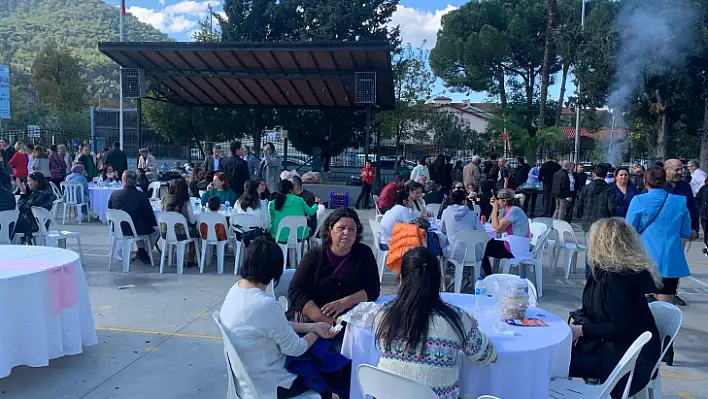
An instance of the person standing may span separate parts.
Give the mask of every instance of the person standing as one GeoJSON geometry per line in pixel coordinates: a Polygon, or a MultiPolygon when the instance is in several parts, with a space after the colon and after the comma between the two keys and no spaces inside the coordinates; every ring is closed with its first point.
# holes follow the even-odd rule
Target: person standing
{"type": "Polygon", "coordinates": [[[633,180],[634,185],[641,191],[644,189],[644,179],[643,174],[644,176],[645,168],[641,165],[637,163],[633,165],[633,169],[635,173],[633,180]]]}
{"type": "Polygon", "coordinates": [[[9,145],[8,141],[4,139],[0,139],[0,150],[4,150],[5,152],[5,161],[8,162],[14,156],[15,150],[11,145],[9,145]]]}
{"type": "Polygon", "coordinates": [[[411,175],[411,171],[406,164],[405,159],[405,157],[401,156],[398,160],[396,167],[394,169],[394,175],[397,175],[401,177],[401,181],[405,183],[405,182],[409,180],[411,175]]]}
{"type": "Polygon", "coordinates": [[[56,145],[50,146],[49,163],[49,168],[51,175],[51,180],[58,188],[66,176],[66,165],[64,160],[62,156],[58,153],[56,145]]]}
{"type": "MultiPolygon", "coordinates": [[[[462,161],[458,160],[457,160],[451,170],[450,179],[451,177],[451,182],[462,182],[464,179],[464,170],[462,166],[462,161]]],[[[452,184],[451,187],[452,189],[452,184]]]]}
{"type": "Polygon", "coordinates": [[[8,165],[13,168],[13,175],[16,179],[20,179],[21,182],[26,182],[29,173],[28,170],[29,156],[25,152],[25,147],[23,143],[18,141],[15,145],[15,152],[12,158],[8,161],[8,165]]]}
{"type": "Polygon", "coordinates": [[[691,160],[687,162],[687,167],[691,175],[691,180],[690,185],[692,189],[695,197],[696,196],[701,187],[705,184],[704,182],[708,176],[706,173],[699,168],[699,164],[697,160],[691,160]]]}
{"type": "Polygon", "coordinates": [[[498,190],[504,189],[509,187],[509,170],[506,166],[506,160],[502,158],[497,160],[498,171],[496,177],[495,175],[496,181],[496,186],[498,190]]]}
{"type": "Polygon", "coordinates": [[[257,173],[260,160],[251,150],[249,146],[244,146],[246,153],[244,159],[247,163],[250,177],[250,179],[255,179],[257,173]]]}
{"type": "Polygon", "coordinates": [[[48,181],[51,177],[50,164],[49,159],[46,152],[44,147],[40,145],[37,145],[32,155],[32,166],[31,170],[34,172],[38,172],[42,174],[48,181]]]}
{"type": "Polygon", "coordinates": [[[127,156],[124,151],[120,150],[120,142],[113,142],[113,148],[107,152],[104,156],[104,165],[112,165],[117,176],[121,176],[124,171],[128,169],[128,163],[127,156]]]}
{"type": "Polygon", "coordinates": [[[140,155],[138,161],[138,169],[143,169],[146,177],[149,181],[153,181],[157,180],[158,176],[158,167],[157,162],[154,156],[150,154],[148,148],[143,148],[139,150],[140,155]]]}
{"type": "Polygon", "coordinates": [[[639,190],[634,184],[629,181],[629,173],[628,169],[624,167],[621,167],[617,169],[615,181],[612,185],[615,195],[615,200],[617,207],[617,216],[624,218],[627,214],[628,209],[631,202],[634,197],[639,194],[639,190]]]}
{"type": "Polygon", "coordinates": [[[231,142],[230,148],[231,156],[225,159],[221,162],[221,166],[231,188],[235,192],[238,198],[244,191],[244,183],[250,179],[247,162],[243,158],[245,150],[240,141],[231,142]]]}
{"type": "Polygon", "coordinates": [[[73,160],[72,156],[68,153],[66,145],[60,143],[57,147],[58,154],[61,156],[66,166],[66,175],[70,174],[71,173],[71,169],[73,165],[73,160]]]}
{"type": "Polygon", "coordinates": [[[267,142],[263,147],[264,156],[259,165],[257,177],[265,181],[268,190],[272,193],[278,192],[278,185],[280,181],[280,175],[282,167],[282,160],[276,152],[273,143],[267,142]]]}
{"type": "Polygon", "coordinates": [[[576,170],[577,184],[578,188],[576,190],[579,194],[579,191],[580,193],[587,183],[587,175],[585,174],[584,167],[581,163],[576,166],[576,170]]]}
{"type": "MultiPolygon", "coordinates": [[[[697,205],[699,209],[699,217],[704,236],[704,243],[705,247],[702,251],[704,255],[708,256],[708,185],[704,184],[701,188],[696,196],[697,205]]],[[[708,177],[705,182],[708,182],[708,177]]]]}
{"type": "Polygon", "coordinates": [[[426,165],[426,161],[424,157],[418,160],[418,164],[411,173],[410,178],[413,182],[423,183],[426,181],[430,180],[430,175],[428,167],[426,165]],[[422,178],[425,178],[424,182],[418,181],[422,178]]]}
{"type": "MultiPolygon", "coordinates": [[[[601,164],[595,167],[594,172],[594,180],[584,187],[579,197],[577,209],[577,215],[582,221],[582,229],[586,234],[586,238],[592,224],[598,220],[611,217],[616,215],[616,208],[615,195],[613,189],[605,180],[608,172],[606,167],[601,164]]],[[[589,265],[586,260],[586,279],[589,275],[591,270],[589,265]]]]}
{"type": "MultiPolygon", "coordinates": [[[[298,176],[294,176],[290,179],[293,184],[293,189],[292,193],[297,196],[303,199],[308,207],[312,207],[318,202],[316,196],[311,192],[305,189],[304,190],[302,178],[298,176]]],[[[311,216],[307,216],[307,224],[310,229],[310,237],[313,236],[317,228],[318,223],[317,218],[317,213],[311,216]]]]}
{"type": "Polygon", "coordinates": [[[370,160],[366,160],[364,168],[362,168],[361,173],[362,188],[360,193],[355,204],[355,208],[360,210],[360,204],[363,200],[364,209],[369,209],[369,201],[371,194],[371,189],[374,182],[375,171],[370,160]]]}
{"type": "Polygon", "coordinates": [[[552,217],[555,206],[551,193],[554,174],[561,169],[561,166],[553,160],[553,156],[549,154],[546,159],[546,162],[543,163],[540,168],[538,177],[539,181],[543,183],[543,210],[544,208],[543,217],[552,217]]]}
{"type": "Polygon", "coordinates": [[[575,166],[572,162],[567,161],[563,161],[563,168],[555,173],[553,176],[551,193],[555,200],[555,211],[553,215],[554,219],[564,220],[569,221],[569,215],[572,215],[573,204],[575,203],[577,178],[574,172],[575,166]]]}
{"type": "Polygon", "coordinates": [[[514,174],[514,179],[515,187],[517,188],[522,185],[526,183],[531,167],[525,161],[524,157],[520,156],[517,159],[517,163],[518,165],[515,173],[514,174]]]}
{"type": "Polygon", "coordinates": [[[214,145],[212,149],[212,155],[206,156],[204,163],[204,169],[206,172],[206,178],[209,182],[213,177],[214,173],[223,171],[222,164],[221,166],[222,148],[218,145],[214,145]]]}
{"type": "Polygon", "coordinates": [[[481,170],[479,165],[481,161],[479,156],[475,155],[472,159],[469,164],[464,167],[463,172],[463,182],[465,187],[467,187],[471,184],[476,188],[480,187],[480,182],[482,174],[481,170]]]}

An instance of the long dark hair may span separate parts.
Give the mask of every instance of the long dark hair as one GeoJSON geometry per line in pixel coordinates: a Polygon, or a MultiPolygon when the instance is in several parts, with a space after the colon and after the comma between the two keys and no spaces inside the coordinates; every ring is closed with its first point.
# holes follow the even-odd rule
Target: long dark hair
{"type": "Polygon", "coordinates": [[[186,181],[182,178],[176,178],[171,180],[168,192],[168,200],[165,205],[165,209],[168,211],[175,211],[182,212],[183,208],[186,206],[189,201],[189,190],[186,181]]]}
{"type": "Polygon", "coordinates": [[[264,179],[258,179],[257,182],[256,188],[258,188],[262,182],[265,188],[264,192],[260,195],[260,199],[263,200],[270,200],[271,198],[271,194],[266,183],[264,179]]]}
{"type": "Polygon", "coordinates": [[[444,166],[446,163],[445,157],[443,154],[439,154],[437,158],[436,158],[431,166],[431,169],[439,173],[443,171],[444,170],[444,166]]]}
{"type": "Polygon", "coordinates": [[[408,251],[403,257],[401,267],[401,282],[398,293],[394,300],[385,306],[380,324],[377,329],[376,336],[378,342],[382,342],[385,350],[390,352],[392,344],[396,343],[405,344],[405,350],[414,352],[421,344],[424,356],[431,317],[435,314],[442,316],[453,328],[462,341],[466,337],[460,314],[441,299],[439,291],[441,280],[440,266],[437,258],[427,247],[416,247],[408,251]]]}
{"type": "Polygon", "coordinates": [[[284,205],[286,198],[287,194],[292,193],[294,187],[291,181],[287,180],[282,180],[278,185],[278,192],[273,195],[275,203],[274,206],[275,210],[280,211],[284,205]]]}
{"type": "Polygon", "coordinates": [[[260,209],[261,205],[260,198],[257,190],[259,183],[253,180],[247,180],[244,184],[244,191],[242,195],[238,199],[241,209],[245,211],[250,208],[255,209],[260,209]]]}

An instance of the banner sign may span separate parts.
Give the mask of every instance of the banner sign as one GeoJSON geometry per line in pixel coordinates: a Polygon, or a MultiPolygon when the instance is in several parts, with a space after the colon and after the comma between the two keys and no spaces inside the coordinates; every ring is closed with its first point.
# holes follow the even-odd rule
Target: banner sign
{"type": "Polygon", "coordinates": [[[0,119],[10,119],[10,77],[9,72],[10,74],[9,66],[0,64],[0,119]]]}

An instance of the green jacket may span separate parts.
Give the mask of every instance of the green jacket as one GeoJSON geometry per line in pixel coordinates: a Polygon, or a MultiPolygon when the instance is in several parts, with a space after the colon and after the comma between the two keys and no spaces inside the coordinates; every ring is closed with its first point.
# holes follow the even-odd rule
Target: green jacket
{"type": "MultiPolygon", "coordinates": [[[[318,209],[318,203],[309,208],[303,199],[293,194],[287,194],[285,202],[281,210],[275,210],[275,200],[269,201],[269,211],[271,223],[270,226],[270,233],[274,238],[278,231],[278,227],[282,219],[288,216],[311,216],[315,215],[318,209]]],[[[305,230],[299,230],[297,236],[299,240],[309,236],[310,227],[306,227],[305,230]]],[[[289,232],[288,230],[283,230],[277,240],[279,242],[286,242],[289,232]]]]}
{"type": "Polygon", "coordinates": [[[406,166],[401,166],[399,165],[395,167],[394,171],[394,175],[399,175],[402,179],[404,182],[410,179],[411,170],[406,166]]]}
{"type": "Polygon", "coordinates": [[[227,189],[222,191],[218,191],[217,189],[213,188],[212,189],[204,193],[201,198],[201,202],[202,206],[206,206],[208,200],[211,196],[215,196],[219,198],[222,205],[227,201],[230,201],[230,206],[234,207],[237,200],[237,196],[231,189],[227,189]]]}

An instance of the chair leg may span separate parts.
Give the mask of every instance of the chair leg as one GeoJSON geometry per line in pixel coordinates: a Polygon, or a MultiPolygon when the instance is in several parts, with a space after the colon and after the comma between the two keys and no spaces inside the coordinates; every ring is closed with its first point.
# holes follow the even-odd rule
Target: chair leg
{"type": "Polygon", "coordinates": [[[65,224],[67,211],[67,206],[68,205],[64,204],[63,209],[63,213],[62,224],[65,224]]]}
{"type": "Polygon", "coordinates": [[[111,271],[114,256],[115,246],[115,241],[116,241],[111,234],[109,238],[109,259],[108,270],[111,271]]]}
{"type": "Polygon", "coordinates": [[[571,252],[572,250],[566,247],[565,252],[565,257],[564,262],[565,260],[564,267],[564,271],[565,279],[568,280],[569,278],[571,262],[572,255],[571,252]]]}
{"type": "Polygon", "coordinates": [[[169,245],[168,248],[169,248],[167,258],[168,263],[168,267],[171,267],[173,263],[172,261],[173,257],[172,245],[169,245]]]}
{"type": "Polygon", "coordinates": [[[82,208],[81,204],[77,204],[75,205],[76,211],[76,215],[78,223],[80,226],[82,223],[82,208]]]}
{"type": "Polygon", "coordinates": [[[509,274],[511,265],[509,260],[507,259],[503,259],[501,260],[502,264],[502,272],[505,274],[509,274]]]}
{"type": "Polygon", "coordinates": [[[241,249],[242,244],[239,240],[235,240],[234,244],[235,254],[235,262],[234,275],[238,274],[239,263],[240,259],[241,249]]]}
{"type": "Polygon", "coordinates": [[[203,273],[204,271],[205,262],[206,256],[206,250],[208,246],[208,245],[205,241],[201,249],[201,258],[199,263],[200,267],[200,273],[203,273]]]}
{"type": "Polygon", "coordinates": [[[163,272],[166,255],[167,252],[169,247],[166,240],[163,240],[162,250],[161,254],[160,265],[160,274],[164,273],[163,272]]]}
{"type": "Polygon", "coordinates": [[[179,275],[183,274],[185,255],[186,246],[184,242],[178,242],[176,246],[177,248],[177,274],[179,275]]]}
{"type": "MultiPolygon", "coordinates": [[[[200,246],[199,239],[195,239],[194,242],[195,249],[195,253],[197,264],[200,264],[201,262],[200,250],[200,246]]],[[[206,243],[201,244],[204,245],[206,245],[206,243]]]]}
{"type": "Polygon", "coordinates": [[[296,248],[296,262],[295,267],[297,267],[301,261],[302,259],[302,247],[301,245],[297,245],[296,248]]]}
{"type": "Polygon", "coordinates": [[[122,254],[123,260],[122,258],[123,273],[128,273],[130,269],[130,254],[132,247],[132,243],[134,243],[130,240],[123,240],[122,245],[122,254]]]}
{"type": "Polygon", "coordinates": [[[454,279],[454,292],[456,293],[460,293],[461,291],[461,285],[463,273],[464,265],[460,264],[455,264],[454,279]]]}
{"type": "MultiPolygon", "coordinates": [[[[81,259],[82,264],[86,264],[85,263],[83,256],[83,251],[81,243],[81,240],[79,235],[77,235],[76,238],[79,251],[80,261],[81,259]]],[[[128,258],[129,260],[129,255],[128,258]]]]}
{"type": "Polygon", "coordinates": [[[225,250],[226,242],[220,242],[217,246],[217,274],[221,275],[224,271],[224,262],[225,250]]]}
{"type": "MultiPolygon", "coordinates": [[[[144,240],[145,241],[145,245],[146,251],[148,254],[151,266],[152,267],[154,267],[153,250],[153,246],[150,239],[146,237],[144,240]]],[[[132,247],[131,245],[131,249],[132,251],[132,247]]]]}
{"type": "Polygon", "coordinates": [[[283,270],[287,269],[287,265],[288,259],[287,260],[288,253],[288,249],[287,244],[283,245],[281,244],[280,246],[283,253],[284,260],[283,269],[283,270]]]}
{"type": "Polygon", "coordinates": [[[534,274],[536,282],[537,293],[539,298],[543,296],[543,272],[542,263],[534,263],[533,266],[534,270],[534,274]]]}

